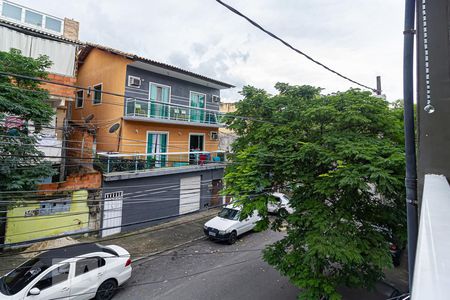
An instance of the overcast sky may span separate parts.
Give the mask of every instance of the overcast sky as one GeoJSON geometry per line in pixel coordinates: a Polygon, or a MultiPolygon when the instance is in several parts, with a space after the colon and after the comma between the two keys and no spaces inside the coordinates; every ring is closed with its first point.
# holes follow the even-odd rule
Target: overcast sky
{"type": "MultiPolygon", "coordinates": [[[[225,101],[236,101],[242,97],[237,93],[245,84],[275,92],[273,86],[277,81],[293,84],[308,84],[324,88],[326,93],[345,90],[354,85],[326,71],[268,36],[212,0],[83,0],[71,1],[49,0],[12,0],[18,3],[60,17],[72,18],[80,22],[80,39],[108,46],[187,69],[238,86],[231,90],[221,92],[225,101]]],[[[253,0],[224,0],[265,27],[316,59],[350,77],[367,85],[375,86],[375,77],[381,74],[383,91],[389,101],[402,98],[403,0],[253,0]]]]}

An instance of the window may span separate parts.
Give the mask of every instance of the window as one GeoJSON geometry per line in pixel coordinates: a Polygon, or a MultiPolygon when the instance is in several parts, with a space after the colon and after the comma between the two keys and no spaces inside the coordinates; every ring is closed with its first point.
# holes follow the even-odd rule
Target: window
{"type": "Polygon", "coordinates": [[[70,268],[70,264],[64,264],[46,274],[43,278],[36,283],[34,287],[39,288],[37,289],[43,290],[52,286],[58,284],[67,280],[68,278],[70,268]]]}
{"type": "Polygon", "coordinates": [[[3,2],[3,5],[2,16],[20,21],[21,21],[22,9],[19,7],[12,5],[8,3],[3,2]]]}
{"type": "Polygon", "coordinates": [[[170,102],[170,88],[171,87],[152,83],[150,85],[150,98],[151,104],[150,113],[150,117],[163,118],[169,118],[169,105],[165,104],[170,102]]]}
{"type": "Polygon", "coordinates": [[[76,108],[81,108],[83,107],[84,97],[84,91],[82,90],[80,90],[76,92],[76,108]]]}
{"type": "Polygon", "coordinates": [[[189,151],[191,152],[196,151],[203,151],[204,149],[204,135],[195,134],[191,134],[189,143],[190,147],[189,151]]]}
{"type": "Polygon", "coordinates": [[[45,28],[50,30],[58,32],[58,33],[61,32],[62,22],[59,20],[46,16],[46,21],[45,28]]]}
{"type": "Polygon", "coordinates": [[[105,259],[98,257],[90,257],[92,258],[88,258],[82,259],[76,262],[75,272],[75,276],[78,276],[89,272],[99,268],[105,265],[106,264],[105,259]]]}
{"type": "Polygon", "coordinates": [[[101,104],[102,100],[102,84],[98,84],[93,87],[94,91],[93,102],[93,104],[101,104]]]}
{"type": "Polygon", "coordinates": [[[47,270],[51,266],[52,262],[47,260],[43,260],[38,258],[32,258],[32,259],[24,263],[20,268],[16,268],[8,274],[3,277],[3,281],[7,286],[7,290],[9,291],[9,295],[13,295],[19,292],[38,276],[47,270]]]}
{"type": "Polygon", "coordinates": [[[200,108],[198,109],[190,109],[190,121],[195,122],[204,122],[205,116],[205,111],[201,109],[204,109],[206,104],[205,102],[206,96],[205,94],[195,92],[191,92],[190,95],[190,105],[191,107],[200,108]]]}
{"type": "Polygon", "coordinates": [[[27,10],[26,9],[25,16],[25,22],[32,25],[40,27],[42,27],[43,21],[43,15],[27,10]]]}

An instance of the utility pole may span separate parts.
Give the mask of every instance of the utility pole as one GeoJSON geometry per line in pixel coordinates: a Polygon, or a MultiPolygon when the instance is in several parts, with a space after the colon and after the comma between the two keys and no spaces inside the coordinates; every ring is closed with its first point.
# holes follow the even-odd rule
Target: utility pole
{"type": "Polygon", "coordinates": [[[377,76],[376,79],[376,91],[377,89],[376,94],[379,96],[381,96],[382,91],[381,86],[381,76],[377,76]]]}

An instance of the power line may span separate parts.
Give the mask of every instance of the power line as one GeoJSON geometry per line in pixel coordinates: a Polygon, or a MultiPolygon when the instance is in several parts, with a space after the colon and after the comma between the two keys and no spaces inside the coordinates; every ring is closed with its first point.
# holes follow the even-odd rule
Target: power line
{"type": "MultiPolygon", "coordinates": [[[[33,244],[44,241],[51,240],[64,237],[68,237],[83,234],[91,233],[95,233],[107,230],[112,229],[122,228],[131,226],[143,224],[151,222],[182,217],[183,216],[191,215],[200,212],[198,211],[195,211],[182,214],[177,214],[161,217],[151,219],[147,219],[142,221],[138,221],[120,225],[106,227],[101,229],[89,230],[81,232],[75,233],[68,233],[56,236],[57,237],[51,237],[35,239],[27,241],[14,243],[4,244],[0,244],[0,248],[10,247],[22,245],[27,244],[33,244]]],[[[219,204],[221,205],[211,206],[206,209],[208,210],[213,209],[219,207],[221,207],[228,204],[219,204]]]]}
{"type": "MultiPolygon", "coordinates": [[[[251,249],[237,249],[233,250],[213,251],[208,251],[202,252],[198,251],[194,252],[187,252],[181,253],[177,252],[176,256],[182,256],[180,257],[191,256],[209,255],[226,254],[245,253],[252,252],[260,252],[264,250],[264,248],[255,248],[251,249]]],[[[148,252],[130,252],[129,255],[121,255],[106,257],[101,257],[105,259],[105,260],[118,258],[122,258],[130,256],[143,255],[147,255],[146,258],[153,257],[171,257],[174,255],[170,253],[160,253],[150,254],[150,256],[148,252]]],[[[45,254],[41,254],[40,259],[59,259],[63,260],[68,259],[65,257],[58,257],[50,256],[46,257],[45,254]]],[[[26,269],[30,267],[26,266],[22,267],[20,266],[13,269],[15,270],[26,269]]],[[[172,248],[165,249],[164,252],[168,252],[174,249],[176,249],[179,247],[170,247],[172,248]]],[[[71,257],[71,259],[86,258],[86,256],[74,256],[76,257],[71,257]]],[[[58,262],[53,264],[53,266],[58,265],[62,265],[66,262],[58,262]]],[[[10,258],[8,259],[21,260],[28,260],[23,258],[10,258]]],[[[12,269],[0,269],[0,271],[9,271],[12,269]]]]}
{"type": "MultiPolygon", "coordinates": [[[[189,220],[187,221],[181,222],[170,225],[164,227],[154,228],[150,227],[139,231],[130,233],[126,233],[123,235],[118,236],[118,235],[105,238],[101,238],[96,241],[92,242],[88,242],[88,244],[94,244],[98,242],[103,242],[115,240],[123,238],[145,234],[150,232],[154,232],[166,229],[175,227],[179,225],[182,225],[196,222],[198,220],[189,220]]],[[[25,254],[36,253],[47,252],[45,251],[52,250],[60,248],[58,247],[54,248],[50,248],[42,250],[30,250],[17,253],[0,254],[0,258],[7,257],[11,257],[25,254]]],[[[207,217],[203,217],[205,218],[209,218],[209,216],[207,217]]]]}
{"type": "Polygon", "coordinates": [[[281,38],[276,35],[265,29],[260,25],[236,9],[220,0],[215,0],[220,4],[225,7],[232,12],[248,21],[250,23],[257,28],[273,38],[279,41],[286,46],[297,53],[305,57],[309,60],[325,69],[330,72],[340,77],[357,85],[375,92],[379,91],[378,90],[358,82],[336,71],[322,63],[318,61],[302,51],[296,48],[281,38]]]}
{"type": "MultiPolygon", "coordinates": [[[[141,282],[142,283],[127,284],[126,287],[130,287],[148,285],[160,283],[164,283],[169,281],[173,281],[186,278],[203,274],[216,270],[228,267],[239,265],[248,262],[256,260],[257,259],[252,259],[250,260],[244,260],[224,265],[220,265],[212,268],[197,272],[193,273],[165,279],[153,281],[141,282]]],[[[95,292],[91,292],[75,294],[70,296],[77,296],[95,294],[98,292],[96,290],[95,292]]],[[[49,299],[51,300],[65,299],[67,297],[58,297],[54,298],[49,299]]],[[[124,288],[126,286],[119,286],[114,289],[115,290],[116,290],[124,288]]]]}
{"type": "MultiPolygon", "coordinates": [[[[193,107],[185,105],[172,103],[168,103],[161,101],[138,97],[130,97],[122,94],[100,90],[98,90],[100,93],[123,98],[128,99],[133,99],[147,102],[151,104],[158,104],[165,105],[171,107],[179,107],[202,112],[208,112],[213,113],[217,115],[235,118],[239,119],[248,120],[276,125],[284,125],[280,123],[276,123],[271,121],[261,120],[251,117],[224,114],[216,110],[203,108],[193,107]]],[[[24,79],[51,84],[68,87],[80,90],[89,91],[93,91],[88,88],[83,87],[74,85],[66,84],[50,80],[34,77],[28,76],[12,73],[0,71],[0,76],[12,77],[24,79]]],[[[124,104],[111,102],[107,102],[103,101],[100,103],[115,105],[123,107],[125,106],[124,104]]],[[[41,93],[43,91],[36,91],[41,93]]],[[[34,90],[28,90],[32,92],[34,90]]]]}
{"type": "MultiPolygon", "coordinates": [[[[47,228],[42,228],[38,230],[23,232],[19,233],[0,236],[0,238],[7,238],[30,234],[34,233],[51,231],[53,230],[67,228],[74,227],[91,224],[92,222],[89,221],[85,222],[80,222],[75,224],[65,225],[47,228]]],[[[161,211],[166,209],[175,208],[180,208],[186,206],[199,203],[196,201],[191,201],[193,202],[179,203],[168,205],[157,209],[153,209],[153,211],[161,211]]],[[[112,217],[106,218],[101,218],[101,221],[121,219],[124,217],[121,215],[119,216],[112,217]]],[[[127,214],[128,218],[129,217],[137,216],[140,212],[135,212],[132,214],[127,214]]],[[[213,196],[204,197],[201,199],[207,199],[212,200],[213,196]]],[[[85,232],[80,230],[79,234],[83,234],[85,232]]],[[[81,214],[90,214],[88,212],[81,214]]],[[[57,238],[58,238],[58,235],[53,235],[57,238]]],[[[107,210],[110,212],[115,210],[107,210]]],[[[13,224],[17,224],[16,220],[13,224]]],[[[136,204],[134,203],[126,203],[129,204],[136,204]]],[[[116,211],[121,211],[120,209],[116,211]]],[[[22,242],[27,242],[26,240],[22,242]]]]}

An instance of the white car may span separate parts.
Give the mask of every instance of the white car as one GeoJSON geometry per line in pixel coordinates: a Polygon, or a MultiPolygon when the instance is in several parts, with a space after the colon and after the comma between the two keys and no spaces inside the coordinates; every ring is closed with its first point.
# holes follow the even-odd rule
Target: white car
{"type": "Polygon", "coordinates": [[[108,300],[112,298],[117,288],[130,278],[132,269],[130,255],[126,250],[119,246],[112,245],[106,246],[85,243],[87,244],[77,244],[50,250],[40,254],[24,263],[4,276],[0,278],[0,300],[37,300],[60,299],[71,299],[76,300],[87,299],[108,300]]]}
{"type": "Polygon", "coordinates": [[[294,210],[290,205],[290,200],[285,194],[276,192],[278,193],[271,193],[272,199],[268,202],[267,209],[269,213],[279,214],[286,213],[291,214],[295,211],[294,210]]]}
{"type": "Polygon", "coordinates": [[[238,236],[253,229],[261,218],[255,210],[252,215],[242,221],[238,220],[240,219],[241,206],[234,206],[233,204],[229,204],[220,211],[218,215],[204,224],[204,231],[205,235],[211,239],[215,240],[219,240],[226,241],[230,244],[234,244],[236,241],[238,236]]]}

